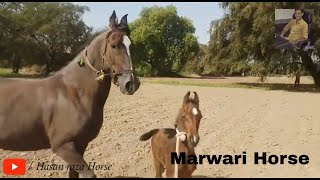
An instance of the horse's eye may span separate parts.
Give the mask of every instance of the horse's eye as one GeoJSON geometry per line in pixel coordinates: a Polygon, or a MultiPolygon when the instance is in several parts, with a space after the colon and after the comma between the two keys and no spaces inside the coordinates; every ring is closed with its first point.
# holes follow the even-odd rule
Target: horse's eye
{"type": "Polygon", "coordinates": [[[114,50],[116,47],[115,45],[111,45],[111,46],[114,50]]]}

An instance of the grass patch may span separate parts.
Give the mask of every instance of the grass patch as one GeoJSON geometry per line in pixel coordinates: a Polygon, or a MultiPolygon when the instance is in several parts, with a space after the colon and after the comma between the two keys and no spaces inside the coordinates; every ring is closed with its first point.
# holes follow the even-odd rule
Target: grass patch
{"type": "Polygon", "coordinates": [[[238,88],[243,88],[258,89],[262,89],[264,88],[249,86],[244,84],[230,83],[207,83],[199,82],[183,81],[165,80],[142,80],[145,82],[153,84],[162,84],[167,85],[184,86],[193,86],[210,87],[221,87],[238,88]]]}
{"type": "Polygon", "coordinates": [[[254,89],[265,90],[280,90],[292,92],[304,92],[319,93],[320,91],[320,87],[316,87],[315,85],[311,84],[301,84],[300,87],[293,87],[295,86],[291,84],[279,83],[209,83],[199,82],[185,81],[165,80],[143,80],[143,82],[154,84],[172,85],[177,86],[196,86],[205,87],[236,88],[254,89]]]}
{"type": "Polygon", "coordinates": [[[21,73],[23,74],[19,73],[12,73],[12,69],[8,68],[0,68],[0,77],[15,78],[39,78],[42,76],[38,74],[27,74],[21,73]]]}
{"type": "Polygon", "coordinates": [[[0,68],[0,75],[10,74],[12,70],[8,68],[0,68]]]}

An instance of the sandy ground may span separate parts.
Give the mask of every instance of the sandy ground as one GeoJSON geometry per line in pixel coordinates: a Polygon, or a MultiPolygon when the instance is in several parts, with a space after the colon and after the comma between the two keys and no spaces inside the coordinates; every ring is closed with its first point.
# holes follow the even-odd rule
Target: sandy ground
{"type": "MultiPolygon", "coordinates": [[[[275,91],[269,91],[254,89],[200,87],[192,86],[176,86],[142,83],[139,91],[134,96],[124,96],[113,86],[105,107],[105,118],[102,130],[97,138],[91,142],[85,154],[85,159],[88,163],[96,162],[96,165],[109,165],[109,170],[95,170],[98,177],[154,177],[155,173],[150,148],[149,141],[141,142],[138,136],[154,128],[173,127],[173,123],[186,91],[197,91],[200,99],[200,106],[203,116],[200,125],[199,134],[201,138],[199,144],[196,148],[196,153],[209,155],[218,154],[227,155],[225,154],[237,155],[246,152],[247,164],[228,165],[220,164],[199,164],[197,169],[194,173],[193,177],[320,177],[320,115],[319,111],[320,103],[320,97],[319,93],[275,91]],[[253,163],[254,152],[282,155],[308,155],[310,160],[307,165],[276,164],[258,165],[253,163]]],[[[57,171],[36,170],[38,163],[43,162],[47,164],[65,164],[60,158],[52,154],[50,150],[45,150],[34,152],[14,152],[0,150],[0,160],[9,157],[19,157],[27,159],[27,171],[25,175],[19,177],[67,177],[66,171],[57,171]],[[32,162],[32,169],[28,169],[32,162]]],[[[14,177],[4,175],[0,167],[0,177],[14,177]]],[[[288,82],[293,83],[291,78],[283,78],[288,82]]],[[[309,83],[310,79],[306,78],[301,81],[309,83]]],[[[215,78],[207,81],[216,81],[215,78]]],[[[274,78],[282,82],[280,78],[274,78]]]]}

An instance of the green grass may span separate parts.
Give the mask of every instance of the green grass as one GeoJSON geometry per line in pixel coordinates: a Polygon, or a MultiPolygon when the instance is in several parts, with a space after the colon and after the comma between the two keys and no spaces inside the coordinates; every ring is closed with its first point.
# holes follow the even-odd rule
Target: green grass
{"type": "Polygon", "coordinates": [[[36,78],[41,76],[37,74],[30,74],[12,73],[12,69],[8,68],[0,68],[0,77],[16,78],[36,78]]]}
{"type": "Polygon", "coordinates": [[[0,68],[0,75],[6,74],[10,74],[11,73],[11,69],[7,68],[0,68]]]}
{"type": "Polygon", "coordinates": [[[263,88],[248,86],[248,85],[232,83],[212,83],[194,82],[188,81],[190,82],[185,81],[181,81],[167,80],[145,80],[143,81],[148,83],[155,84],[162,84],[167,85],[184,86],[193,86],[210,87],[221,87],[238,88],[248,88],[261,89],[263,88]]]}
{"type": "Polygon", "coordinates": [[[219,83],[211,83],[197,82],[185,81],[165,80],[143,80],[143,82],[154,84],[174,85],[175,86],[195,86],[206,87],[210,87],[223,88],[221,87],[228,88],[242,88],[249,89],[270,90],[280,90],[292,92],[304,92],[319,93],[320,91],[320,87],[316,87],[315,85],[311,84],[301,84],[300,87],[294,87],[293,84],[275,83],[219,83]]]}

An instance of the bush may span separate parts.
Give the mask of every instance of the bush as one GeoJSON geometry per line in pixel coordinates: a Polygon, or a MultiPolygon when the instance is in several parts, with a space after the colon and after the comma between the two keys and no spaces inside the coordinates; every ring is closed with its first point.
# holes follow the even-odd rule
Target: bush
{"type": "Polygon", "coordinates": [[[141,64],[136,66],[138,67],[135,69],[137,73],[137,75],[143,77],[147,77],[154,76],[154,72],[152,70],[151,66],[148,64],[141,64]]]}

